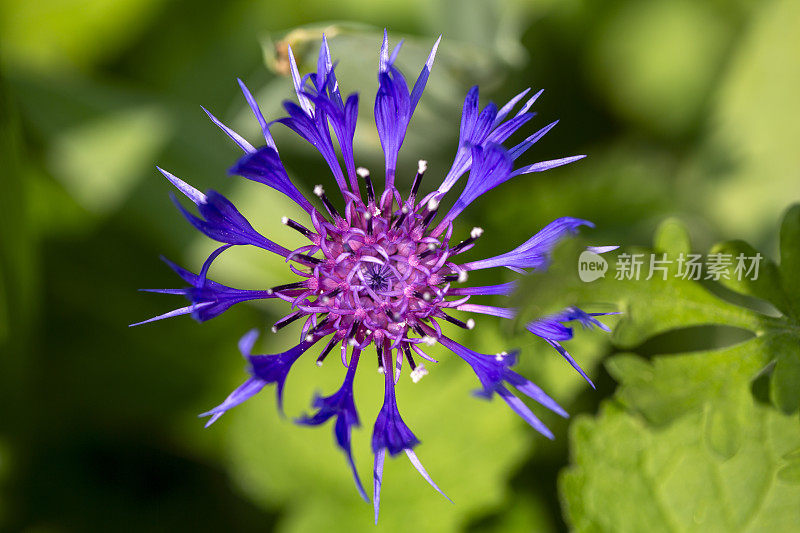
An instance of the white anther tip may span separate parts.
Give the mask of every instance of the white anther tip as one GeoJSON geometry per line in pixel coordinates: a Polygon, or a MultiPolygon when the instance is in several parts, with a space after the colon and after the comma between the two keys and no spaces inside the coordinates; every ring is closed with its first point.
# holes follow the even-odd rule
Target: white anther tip
{"type": "Polygon", "coordinates": [[[378,373],[380,374],[384,374],[385,372],[385,370],[383,366],[379,366],[377,370],[378,373]]]}
{"type": "Polygon", "coordinates": [[[421,338],[422,342],[429,346],[432,346],[436,344],[436,340],[432,337],[428,335],[426,335],[421,338]]]}
{"type": "Polygon", "coordinates": [[[471,230],[470,234],[471,238],[476,239],[483,235],[484,230],[479,227],[475,227],[471,230]]]}
{"type": "Polygon", "coordinates": [[[439,204],[439,201],[435,198],[433,198],[428,201],[427,206],[428,211],[432,211],[438,208],[439,204]]]}
{"type": "Polygon", "coordinates": [[[272,295],[274,292],[271,288],[270,289],[266,289],[268,290],[266,291],[268,295],[272,295]]]}
{"type": "Polygon", "coordinates": [[[427,169],[428,164],[426,160],[419,160],[418,163],[418,171],[416,171],[420,174],[423,174],[427,169]]]}
{"type": "Polygon", "coordinates": [[[281,218],[281,222],[283,225],[287,225],[289,220],[288,217],[284,216],[281,218]]]}
{"type": "Polygon", "coordinates": [[[276,326],[272,326],[271,329],[272,333],[277,333],[278,329],[276,326]]]}
{"type": "Polygon", "coordinates": [[[475,323],[474,319],[471,318],[467,320],[466,325],[467,325],[467,329],[471,330],[474,329],[475,325],[475,323]]]}
{"type": "Polygon", "coordinates": [[[458,282],[463,283],[467,281],[468,275],[466,271],[460,271],[458,275],[458,282]]]}
{"type": "Polygon", "coordinates": [[[321,186],[323,185],[316,185],[313,190],[313,192],[316,196],[321,197],[324,193],[325,192],[323,187],[321,186]]]}
{"type": "Polygon", "coordinates": [[[307,342],[311,342],[313,340],[313,336],[311,334],[307,334],[305,337],[305,341],[307,342]]]}
{"type": "Polygon", "coordinates": [[[348,340],[348,344],[351,346],[355,346],[358,344],[355,338],[351,338],[348,340]]]}
{"type": "Polygon", "coordinates": [[[321,367],[323,366],[323,362],[321,361],[316,361],[316,365],[317,367],[321,367]]]}
{"type": "Polygon", "coordinates": [[[418,383],[424,376],[428,374],[428,370],[424,366],[424,364],[419,364],[410,374],[413,383],[418,383]]]}
{"type": "Polygon", "coordinates": [[[370,176],[370,172],[366,168],[362,167],[358,167],[356,170],[357,175],[363,179],[370,176]]]}

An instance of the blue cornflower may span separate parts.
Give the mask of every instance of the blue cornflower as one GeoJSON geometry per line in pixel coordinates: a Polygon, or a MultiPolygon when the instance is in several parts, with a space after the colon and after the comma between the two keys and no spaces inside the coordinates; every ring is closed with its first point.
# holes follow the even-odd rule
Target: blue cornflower
{"type": "MultiPolygon", "coordinates": [[[[478,88],[469,89],[464,103],[458,147],[453,164],[439,187],[422,198],[417,196],[428,164],[420,160],[409,194],[404,200],[395,185],[398,155],[410,121],[428,80],[439,43],[438,39],[411,90],[402,74],[394,65],[402,42],[390,53],[385,31],[379,57],[378,90],[374,106],[375,122],[385,157],[385,188],[377,194],[368,170],[356,167],[353,146],[359,96],[341,97],[327,42],[323,35],[316,72],[301,77],[289,47],[289,60],[298,102],[283,103],[288,116],[268,123],[244,83],[238,82],[263,132],[265,146],[256,148],[205,110],[211,119],[246,153],[229,172],[264,184],[286,195],[309,214],[310,227],[284,217],[283,223],[306,237],[310,244],[290,251],[258,233],[228,199],[216,191],[201,192],[165,170],[158,170],[198,208],[198,217],[178,203],[179,210],[200,232],[221,243],[196,274],[168,262],[189,287],[153,291],[186,296],[191,304],[140,323],[189,313],[200,322],[216,317],[237,303],[257,299],[280,299],[290,304],[291,312],[273,324],[273,332],[301,320],[300,343],[280,354],[258,355],[251,354],[259,332],[250,330],[238,345],[248,364],[250,377],[221,404],[200,416],[209,416],[208,426],[230,409],[255,395],[266,385],[275,383],[280,409],[285,380],[292,365],[309,349],[328,338],[316,360],[318,365],[339,345],[347,376],[338,392],[313,399],[314,413],[298,419],[299,424],[320,425],[333,418],[336,441],[345,454],[361,497],[368,499],[355,468],[351,450],[351,429],[360,425],[353,394],[354,377],[364,349],[373,344],[385,387],[385,398],[374,425],[371,447],[375,456],[373,501],[377,520],[385,454],[405,453],[422,476],[440,493],[413,450],[419,441],[400,416],[394,388],[406,360],[414,383],[428,373],[421,361],[437,362],[426,353],[426,347],[439,343],[470,364],[482,385],[481,396],[497,394],[538,432],[552,439],[554,435],[511,390],[515,390],[565,418],[569,415],[537,386],[512,370],[517,353],[479,354],[442,334],[441,320],[471,330],[475,320],[463,321],[451,315],[456,310],[513,319],[515,309],[467,303],[473,296],[510,295],[516,284],[464,287],[469,271],[502,266],[518,272],[545,267],[554,244],[591,222],[567,217],[555,220],[518,247],[499,256],[463,263],[456,257],[472,248],[484,230],[474,227],[466,239],[450,245],[454,219],[479,196],[515,176],[546,170],[582,159],[582,155],[518,166],[514,162],[557,123],[549,124],[509,149],[501,144],[534,116],[529,110],[542,91],[531,96],[511,118],[507,118],[528,93],[527,89],[498,109],[492,102],[480,110],[478,88]],[[261,290],[234,289],[206,278],[211,263],[229,247],[251,245],[283,257],[299,280],[261,290]],[[275,121],[288,127],[320,151],[344,198],[344,213],[334,207],[320,184],[313,189],[321,207],[311,203],[289,178],[269,129],[275,121]],[[463,191],[434,227],[441,200],[462,177],[469,172],[463,191]],[[343,157],[337,157],[331,130],[343,157]]],[[[527,329],[552,345],[591,384],[587,376],[560,343],[573,335],[569,322],[608,329],[592,315],[571,307],[558,314],[528,323],[527,329]]]]}

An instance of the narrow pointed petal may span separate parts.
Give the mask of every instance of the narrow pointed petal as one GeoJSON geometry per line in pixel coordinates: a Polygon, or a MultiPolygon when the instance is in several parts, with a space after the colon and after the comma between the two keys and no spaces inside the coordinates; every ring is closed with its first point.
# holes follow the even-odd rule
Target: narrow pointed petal
{"type": "Polygon", "coordinates": [[[373,475],[373,501],[375,522],[376,526],[378,523],[380,503],[380,498],[386,450],[385,449],[381,449],[375,452],[375,457],[373,475]]]}
{"type": "Polygon", "coordinates": [[[253,347],[259,335],[258,329],[252,329],[241,337],[238,343],[238,348],[242,356],[246,358],[251,355],[253,347]]]}
{"type": "Polygon", "coordinates": [[[452,503],[454,503],[438,486],[432,479],[419,460],[414,451],[410,449],[406,449],[405,451],[410,461],[415,468],[426,481],[441,495],[446,499],[452,503]]]}
{"type": "Polygon", "coordinates": [[[601,254],[616,250],[621,247],[617,245],[608,245],[606,246],[591,246],[587,247],[587,250],[591,251],[598,254],[601,254]]]}
{"type": "MultiPolygon", "coordinates": [[[[318,57],[317,72],[317,91],[322,92],[324,91],[328,76],[332,75],[333,65],[326,35],[323,33],[318,57]]],[[[336,95],[338,95],[338,87],[334,79],[332,82],[332,92],[336,95]]]]}
{"type": "Polygon", "coordinates": [[[516,159],[528,150],[531,146],[537,142],[560,122],[557,120],[539,130],[508,151],[512,158],[516,159]]]}
{"type": "Polygon", "coordinates": [[[209,303],[200,304],[196,305],[191,305],[174,310],[140,322],[134,323],[129,325],[129,327],[133,327],[156,321],[162,320],[164,319],[191,313],[197,309],[206,306],[211,305],[210,301],[209,303]]]}
{"type": "Polygon", "coordinates": [[[286,379],[291,368],[298,358],[319,340],[319,338],[308,340],[304,339],[301,343],[286,351],[278,354],[264,355],[250,355],[247,358],[250,363],[250,371],[253,376],[265,381],[267,383],[275,383],[278,408],[279,412],[283,415],[283,391],[286,379]]]}
{"type": "Polygon", "coordinates": [[[269,126],[260,109],[254,97],[241,79],[237,78],[238,82],[247,102],[260,126],[267,146],[271,147],[277,151],[277,147],[269,130],[269,126]]]}
{"type": "Polygon", "coordinates": [[[521,392],[545,407],[565,418],[569,418],[568,413],[539,387],[529,380],[526,379],[517,373],[507,368],[504,374],[505,380],[521,392]]]}
{"type": "Polygon", "coordinates": [[[457,287],[451,288],[448,292],[449,295],[457,295],[461,296],[470,295],[510,295],[515,289],[518,283],[513,281],[507,283],[488,286],[464,287],[457,287]]]}
{"type": "Polygon", "coordinates": [[[205,285],[206,283],[208,270],[209,270],[212,264],[221,253],[222,253],[233,246],[229,244],[217,248],[210,254],[204,262],[198,275],[199,285],[205,285]]]}
{"type": "Polygon", "coordinates": [[[384,27],[383,38],[379,54],[379,72],[386,72],[388,68],[389,62],[388,39],[388,31],[384,27]]]}
{"type": "Polygon", "coordinates": [[[352,456],[351,451],[346,454],[348,463],[351,469],[352,474],[356,485],[357,491],[364,501],[369,502],[369,498],[362,483],[358,474],[357,469],[352,456]]]}
{"type": "Polygon", "coordinates": [[[502,385],[497,391],[506,403],[522,418],[537,431],[552,441],[555,438],[552,432],[547,428],[545,424],[541,422],[523,402],[504,387],[502,385]]]}
{"type": "Polygon", "coordinates": [[[206,195],[167,171],[157,166],[157,168],[161,174],[165,177],[182,193],[193,202],[197,205],[206,201],[206,195]]]}
{"type": "Polygon", "coordinates": [[[200,106],[212,121],[215,124],[224,132],[245,152],[251,153],[256,151],[254,147],[250,143],[237,133],[217,119],[214,115],[204,107],[200,106]]]}
{"type": "Polygon", "coordinates": [[[592,381],[574,359],[560,343],[556,341],[545,339],[550,345],[554,347],[571,366],[586,380],[593,389],[596,389],[596,387],[592,381]]]}
{"type": "Polygon", "coordinates": [[[428,79],[430,75],[437,51],[442,38],[441,34],[434,44],[426,62],[411,92],[411,108],[412,114],[415,109],[424,91],[428,79]]]}
{"type": "Polygon", "coordinates": [[[404,39],[401,39],[393,49],[389,59],[388,62],[389,65],[393,65],[395,62],[401,50],[404,43],[404,39]]]}
{"type": "Polygon", "coordinates": [[[536,172],[541,172],[577,161],[586,157],[585,155],[576,155],[578,156],[573,156],[554,160],[544,161],[521,167],[513,172],[513,176],[536,172]]]}
{"type": "Polygon", "coordinates": [[[494,128],[500,125],[504,119],[510,112],[517,103],[530,91],[530,86],[515,96],[511,99],[503,106],[499,109],[494,123],[494,128]]]}
{"type": "Polygon", "coordinates": [[[508,319],[513,319],[516,315],[516,310],[509,308],[503,308],[491,306],[474,304],[463,304],[455,308],[461,311],[471,312],[495,316],[508,319]]]}
{"type": "Polygon", "coordinates": [[[310,116],[313,116],[313,106],[304,93],[302,80],[301,79],[294,54],[290,45],[287,45],[287,49],[290,63],[290,70],[296,94],[300,105],[304,112],[310,116]]]}
{"type": "Polygon", "coordinates": [[[549,260],[549,255],[555,245],[563,238],[576,232],[580,226],[594,227],[594,224],[586,220],[570,217],[562,217],[550,223],[523,244],[508,252],[491,258],[466,263],[462,266],[469,270],[475,270],[502,266],[510,268],[542,268],[546,266],[549,260]]]}
{"type": "Polygon", "coordinates": [[[544,89],[541,89],[531,97],[522,107],[519,111],[517,115],[519,115],[527,112],[541,95],[544,91],[544,89]]]}
{"type": "Polygon", "coordinates": [[[205,425],[206,428],[213,424],[218,418],[228,410],[239,405],[261,391],[268,382],[255,378],[250,378],[239,387],[232,392],[220,405],[197,416],[202,417],[210,416],[212,417],[205,425]]]}
{"type": "MultiPolygon", "coordinates": [[[[188,308],[195,320],[202,322],[213,318],[221,314],[234,305],[245,301],[276,298],[270,291],[260,290],[251,290],[237,289],[206,279],[205,275],[195,274],[162,257],[162,259],[190,286],[180,291],[193,305],[188,308]]],[[[220,247],[209,257],[211,261],[227,247],[220,247]]],[[[210,261],[207,259],[203,269],[207,271],[210,261]]],[[[168,318],[169,316],[163,315],[155,319],[168,318]]]]}

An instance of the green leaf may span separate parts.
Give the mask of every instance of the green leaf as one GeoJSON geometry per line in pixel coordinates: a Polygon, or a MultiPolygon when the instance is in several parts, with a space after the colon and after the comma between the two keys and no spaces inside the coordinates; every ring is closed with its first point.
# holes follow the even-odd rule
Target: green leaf
{"type": "Polygon", "coordinates": [[[774,349],[765,338],[758,338],[723,350],[712,350],[672,355],[668,357],[657,357],[650,361],[633,354],[616,355],[608,360],[606,365],[610,373],[620,384],[616,397],[625,405],[634,407],[654,425],[664,425],[685,414],[702,408],[708,402],[726,406],[736,392],[730,388],[738,383],[746,383],[762,369],[769,357],[769,350],[774,349]]]}
{"type": "MultiPolygon", "coordinates": [[[[796,288],[791,273],[800,254],[800,206],[788,210],[781,231],[781,267],[742,241],[726,242],[713,247],[710,253],[729,254],[730,265],[721,279],[713,281],[705,267],[697,280],[683,275],[678,266],[690,249],[687,233],[677,220],[666,220],[656,232],[653,250],[629,249],[603,256],[610,263],[605,277],[593,282],[581,282],[577,274],[578,255],[586,247],[582,241],[567,242],[556,248],[552,265],[548,271],[525,277],[516,298],[523,310],[522,321],[571,304],[591,305],[599,302],[615,304],[623,314],[611,338],[621,348],[635,348],[654,336],[700,326],[721,326],[737,328],[752,333],[752,338],[735,347],[696,352],[686,356],[694,368],[672,364],[671,359],[658,359],[652,364],[666,366],[670,386],[655,385],[646,396],[652,398],[653,409],[662,408],[663,412],[645,411],[652,421],[663,423],[698,405],[692,398],[693,390],[703,399],[724,385],[723,380],[741,379],[749,382],[763,371],[771,372],[771,395],[774,403],[786,413],[792,413],[800,406],[800,325],[793,308],[796,288]],[[643,263],[638,279],[624,279],[622,266],[640,253],[643,263]],[[655,271],[649,280],[650,257],[667,261],[665,273],[655,271]],[[761,257],[757,270],[748,270],[754,257],[761,257]],[[742,254],[744,268],[737,272],[737,257],[742,254]]],[[[609,371],[624,384],[620,394],[625,397],[627,385],[635,383],[642,388],[649,388],[650,372],[628,372],[628,366],[642,367],[627,355],[618,362],[609,361],[609,371]]],[[[707,339],[706,345],[714,345],[713,339],[707,339]]],[[[736,343],[743,339],[731,337],[736,343]]]]}
{"type": "Polygon", "coordinates": [[[800,205],[794,205],[785,215],[780,234],[780,253],[781,263],[780,268],[782,285],[788,294],[791,306],[791,314],[796,318],[800,318],[800,205]]]}
{"type": "MultiPolygon", "coordinates": [[[[734,276],[728,279],[722,278],[719,282],[724,286],[738,293],[754,297],[771,303],[784,313],[789,313],[789,303],[783,289],[779,271],[777,265],[770,259],[763,256],[759,266],[759,275],[755,280],[745,276],[741,280],[734,276]]],[[[759,252],[744,241],[739,240],[720,243],[711,249],[711,253],[727,254],[734,258],[740,255],[747,257],[756,257],[759,252]]]]}
{"type": "MultiPolygon", "coordinates": [[[[644,341],[672,329],[672,336],[690,337],[689,327],[704,325],[733,326],[748,330],[752,337],[725,346],[705,339],[706,349],[688,348],[679,353],[655,355],[649,359],[633,353],[618,354],[606,360],[606,368],[619,384],[612,400],[604,402],[597,418],[578,420],[571,429],[572,466],[561,474],[560,491],[567,520],[579,531],[770,531],[791,529],[800,519],[800,425],[792,414],[800,404],[800,328],[792,312],[793,287],[782,274],[791,268],[797,233],[797,207],[790,208],[783,224],[781,266],[763,260],[757,279],[740,278],[731,272],[729,279],[695,281],[678,277],[675,269],[668,270],[667,280],[602,280],[572,288],[584,299],[617,300],[627,310],[614,335],[630,348],[630,340],[644,341]],[[751,392],[755,378],[770,372],[770,397],[779,410],[758,402],[751,392]],[[625,498],[619,498],[619,486],[625,486],[625,498]]],[[[669,219],[657,231],[653,252],[672,259],[691,250],[686,233],[678,222],[669,219]]],[[[711,252],[752,257],[758,252],[742,241],[733,241],[714,246],[711,252]]],[[[555,257],[563,272],[569,270],[563,258],[555,257]]],[[[533,286],[548,278],[543,275],[533,286]]]]}
{"type": "Polygon", "coordinates": [[[707,427],[719,425],[713,407],[686,415],[665,428],[655,428],[612,402],[607,402],[596,419],[581,418],[572,426],[573,465],[561,475],[560,487],[567,519],[577,531],[791,531],[800,520],[800,489],[795,480],[797,463],[785,460],[784,454],[800,445],[800,426],[768,407],[756,404],[746,390],[740,389],[742,415],[737,421],[742,443],[735,453],[723,458],[707,443],[707,427]],[[624,487],[624,496],[620,497],[620,487],[624,487]]]}
{"type": "Polygon", "coordinates": [[[782,344],[774,351],[777,355],[775,367],[772,374],[771,387],[771,394],[773,402],[782,410],[787,413],[794,412],[800,404],[800,349],[796,336],[785,335],[780,338],[782,344]]]}

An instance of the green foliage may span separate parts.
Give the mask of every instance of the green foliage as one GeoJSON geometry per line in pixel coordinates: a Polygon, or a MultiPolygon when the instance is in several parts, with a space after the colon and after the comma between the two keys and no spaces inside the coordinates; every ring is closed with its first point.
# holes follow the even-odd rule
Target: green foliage
{"type": "MultiPolygon", "coordinates": [[[[613,334],[613,342],[621,348],[634,348],[654,336],[686,328],[705,326],[726,326],[750,331],[752,338],[739,345],[721,350],[711,350],[708,358],[699,353],[688,356],[699,360],[701,366],[713,358],[729,361],[732,367],[712,365],[719,379],[754,379],[759,372],[769,370],[772,377],[771,385],[773,402],[787,414],[800,408],[798,373],[800,369],[800,325],[795,305],[798,293],[795,265],[800,253],[800,206],[793,206],[786,214],[781,230],[781,263],[778,267],[762,253],[757,277],[743,273],[740,279],[731,266],[726,274],[731,279],[710,280],[711,275],[704,270],[701,282],[688,279],[679,272],[681,253],[685,258],[691,249],[686,231],[675,219],[662,224],[656,234],[652,250],[625,250],[631,254],[653,255],[668,262],[666,273],[655,271],[648,281],[648,261],[642,266],[640,279],[616,279],[620,270],[619,256],[609,255],[609,268],[604,278],[590,283],[581,282],[577,274],[578,257],[582,244],[565,242],[555,253],[554,265],[548,272],[527,276],[520,291],[520,305],[527,303],[523,319],[548,313],[571,302],[602,302],[615,304],[623,315],[613,334]],[[726,355],[726,351],[736,351],[735,355],[726,355]]],[[[757,252],[745,243],[734,241],[716,245],[709,253],[732,254],[733,262],[739,253],[755,258],[757,252]]],[[[706,395],[710,393],[705,379],[711,377],[698,370],[689,373],[691,377],[682,389],[696,385],[706,395]]],[[[680,386],[665,386],[656,396],[682,394],[680,386]]],[[[616,367],[613,358],[609,368],[616,367]]]]}
{"type": "MultiPolygon", "coordinates": [[[[606,401],[597,419],[584,418],[572,426],[573,465],[561,476],[561,493],[568,519],[579,530],[664,530],[730,531],[735,530],[785,530],[800,519],[800,488],[797,475],[800,429],[795,412],[800,406],[800,325],[794,305],[797,300],[796,264],[800,255],[800,205],[787,211],[781,230],[781,265],[764,260],[757,278],[723,279],[718,285],[681,279],[674,267],[664,279],[618,281],[609,275],[598,283],[574,284],[573,292],[585,299],[615,300],[626,313],[614,333],[615,342],[630,349],[659,334],[697,326],[732,326],[749,330],[752,338],[727,346],[645,358],[631,353],[615,355],[605,365],[619,385],[613,400],[606,401]],[[751,390],[760,376],[769,376],[770,401],[785,415],[760,402],[751,390]],[[614,496],[613,487],[625,483],[626,498],[614,496]]],[[[675,221],[666,221],[656,234],[653,252],[674,260],[690,250],[686,231],[675,221]]],[[[739,240],[716,245],[711,252],[755,256],[756,250],[739,240]]],[[[571,283],[566,265],[557,270],[559,283],[571,283]]],[[[529,284],[534,287],[542,283],[546,275],[529,284]]]]}
{"type": "Polygon", "coordinates": [[[800,445],[800,429],[795,421],[755,402],[752,397],[741,391],[741,417],[734,427],[743,435],[742,445],[731,455],[721,456],[713,445],[714,432],[725,433],[731,421],[716,420],[713,407],[708,406],[680,418],[666,427],[655,427],[613,402],[606,403],[596,419],[582,418],[572,426],[573,465],[561,477],[561,489],[566,515],[575,529],[581,531],[791,531],[800,519],[800,487],[796,478],[797,462],[791,455],[800,445]]]}

